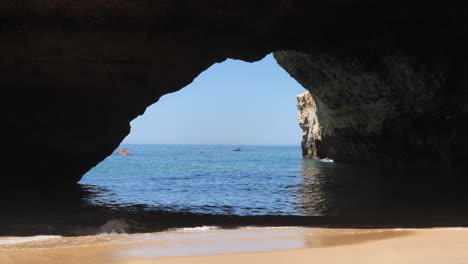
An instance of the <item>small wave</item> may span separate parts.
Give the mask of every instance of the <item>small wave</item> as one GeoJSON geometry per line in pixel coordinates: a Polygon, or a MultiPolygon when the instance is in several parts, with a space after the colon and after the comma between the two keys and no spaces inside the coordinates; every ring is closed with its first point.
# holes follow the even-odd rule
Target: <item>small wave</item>
{"type": "Polygon", "coordinates": [[[192,227],[180,228],[172,229],[172,231],[185,232],[201,231],[205,231],[214,230],[220,229],[220,227],[216,226],[202,226],[198,227],[192,227]]]}
{"type": "Polygon", "coordinates": [[[38,242],[55,239],[62,238],[61,236],[43,235],[38,235],[40,236],[24,237],[8,237],[0,238],[0,245],[11,245],[29,243],[34,242],[38,242]]]}
{"type": "Polygon", "coordinates": [[[130,225],[124,220],[126,219],[120,219],[116,220],[111,220],[107,222],[103,225],[99,227],[99,231],[98,235],[118,234],[126,234],[128,229],[130,228],[130,225]]]}
{"type": "Polygon", "coordinates": [[[262,229],[266,230],[283,229],[287,229],[304,228],[301,226],[241,226],[236,229],[262,229]]]}

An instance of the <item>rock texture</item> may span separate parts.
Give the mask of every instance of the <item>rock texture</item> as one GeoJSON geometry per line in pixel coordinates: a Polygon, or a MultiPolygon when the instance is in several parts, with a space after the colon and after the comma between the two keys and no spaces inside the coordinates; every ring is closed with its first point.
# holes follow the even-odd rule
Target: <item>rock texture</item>
{"type": "Polygon", "coordinates": [[[312,94],[299,96],[300,121],[301,125],[306,131],[303,138],[304,156],[309,157],[323,157],[327,156],[339,161],[381,161],[400,166],[414,166],[448,168],[463,166],[467,148],[467,130],[463,124],[467,122],[466,99],[466,58],[460,55],[465,54],[465,47],[458,47],[451,45],[441,37],[434,42],[435,35],[431,35],[432,40],[422,41],[414,48],[405,43],[390,41],[376,45],[376,41],[361,43],[359,47],[352,46],[324,51],[281,51],[275,53],[275,57],[280,65],[284,68],[312,94]]]}
{"type": "Polygon", "coordinates": [[[317,153],[316,142],[319,143],[322,138],[322,129],[319,122],[317,115],[317,108],[314,100],[310,92],[307,91],[297,96],[298,103],[297,107],[299,111],[298,118],[299,125],[303,129],[303,133],[301,143],[303,157],[307,158],[311,158],[318,159],[319,157],[317,153]]]}
{"type": "Polygon", "coordinates": [[[460,149],[467,149],[459,127],[463,122],[461,112],[466,113],[465,86],[467,31],[467,4],[454,1],[434,4],[426,1],[376,1],[361,0],[305,1],[301,0],[223,1],[193,0],[91,0],[87,1],[65,0],[22,1],[0,0],[0,84],[3,94],[2,120],[6,141],[3,146],[8,153],[1,185],[4,189],[62,186],[75,183],[90,169],[110,154],[130,131],[129,123],[163,95],[181,89],[212,64],[230,58],[256,61],[274,50],[296,50],[284,54],[278,61],[317,98],[317,108],[330,118],[321,121],[324,133],[317,155],[322,151],[339,159],[363,159],[393,157],[390,153],[418,153],[430,158],[437,153],[448,159],[458,153],[457,162],[463,161],[460,149]],[[394,40],[406,44],[401,51],[392,44],[394,40]],[[392,114],[391,107],[401,109],[392,114]],[[323,87],[319,94],[313,89],[323,87]],[[406,146],[415,151],[405,152],[406,146]],[[425,144],[437,141],[441,144],[425,144]]]}

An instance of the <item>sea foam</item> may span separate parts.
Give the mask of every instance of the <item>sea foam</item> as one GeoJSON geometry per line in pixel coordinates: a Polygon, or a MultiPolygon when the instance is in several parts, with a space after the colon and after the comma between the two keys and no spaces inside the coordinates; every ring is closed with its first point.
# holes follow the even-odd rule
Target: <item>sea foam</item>
{"type": "Polygon", "coordinates": [[[62,238],[61,236],[45,235],[37,235],[39,236],[21,237],[6,237],[0,238],[0,245],[9,245],[22,244],[34,242],[40,242],[45,241],[62,238]]]}
{"type": "Polygon", "coordinates": [[[216,230],[221,228],[217,226],[201,226],[199,227],[190,227],[180,228],[172,229],[172,231],[185,232],[203,231],[216,230]]]}

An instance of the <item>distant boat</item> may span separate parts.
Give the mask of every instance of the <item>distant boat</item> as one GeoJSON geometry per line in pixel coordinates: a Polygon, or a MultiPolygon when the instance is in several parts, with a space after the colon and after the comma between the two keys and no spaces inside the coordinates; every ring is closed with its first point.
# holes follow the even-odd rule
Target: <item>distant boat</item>
{"type": "Polygon", "coordinates": [[[241,151],[241,148],[238,147],[233,150],[235,151],[241,151]]]}
{"type": "Polygon", "coordinates": [[[327,157],[323,159],[320,159],[320,161],[325,162],[334,162],[334,160],[327,157]]]}
{"type": "Polygon", "coordinates": [[[117,153],[124,156],[132,155],[128,152],[127,148],[124,148],[120,149],[117,153]]]}

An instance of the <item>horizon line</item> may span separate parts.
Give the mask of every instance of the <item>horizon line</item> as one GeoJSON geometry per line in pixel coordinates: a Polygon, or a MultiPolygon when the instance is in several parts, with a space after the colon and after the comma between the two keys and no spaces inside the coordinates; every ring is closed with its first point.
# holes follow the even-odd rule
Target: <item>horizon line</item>
{"type": "Polygon", "coordinates": [[[301,144],[280,144],[282,143],[276,144],[243,144],[223,143],[133,143],[123,142],[118,145],[126,145],[124,144],[131,145],[224,145],[237,146],[241,145],[248,146],[301,146],[301,144]]]}

